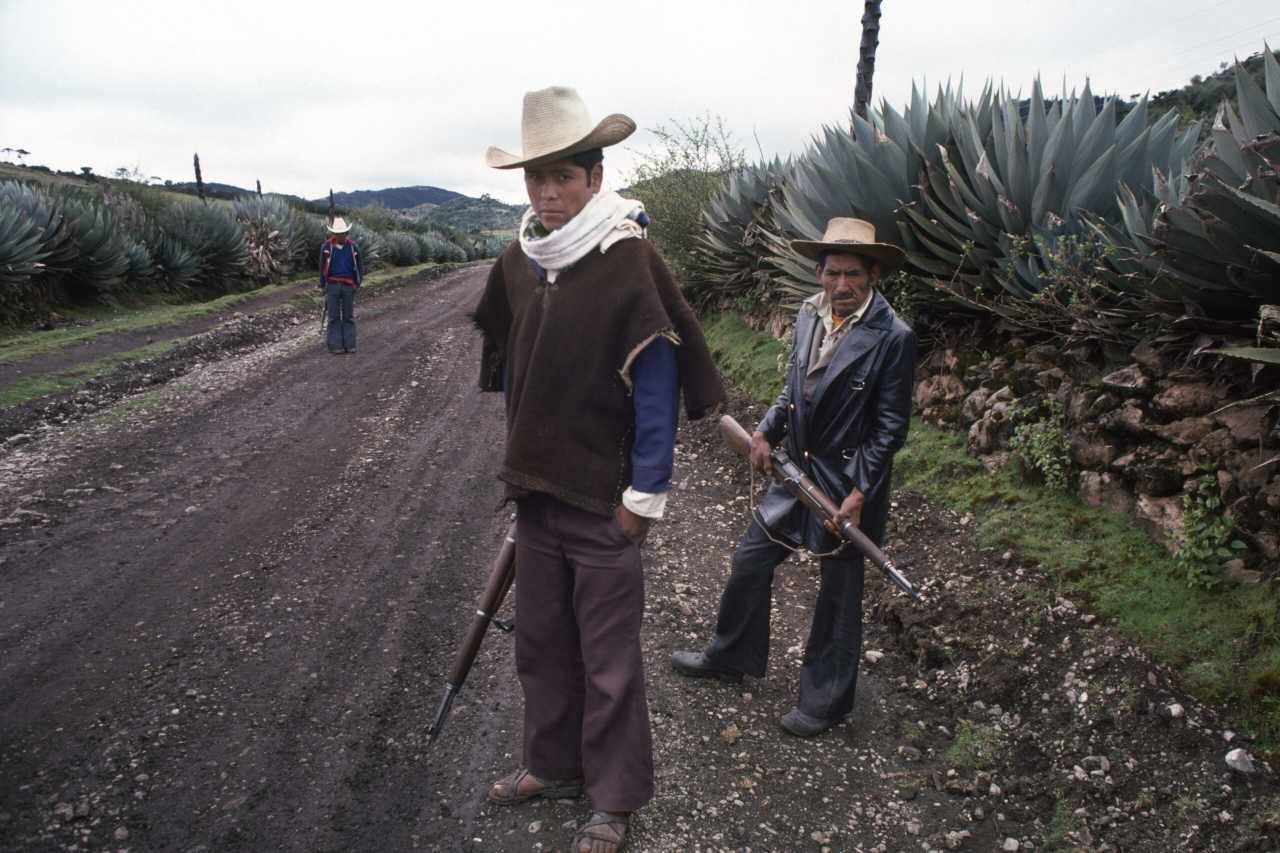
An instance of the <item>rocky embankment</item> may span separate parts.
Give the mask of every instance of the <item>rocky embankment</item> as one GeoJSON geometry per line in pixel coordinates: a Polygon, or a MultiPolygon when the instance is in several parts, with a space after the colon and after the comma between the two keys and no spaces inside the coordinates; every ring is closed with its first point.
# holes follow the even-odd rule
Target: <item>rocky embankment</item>
{"type": "Polygon", "coordinates": [[[1208,353],[1196,357],[1144,342],[1125,355],[1129,363],[1103,370],[1105,364],[1115,365],[1117,354],[1091,344],[1063,349],[1047,344],[1027,348],[1013,341],[1007,353],[990,360],[967,358],[953,349],[936,349],[918,366],[915,408],[926,421],[967,431],[968,452],[993,470],[1009,461],[1016,424],[1039,418],[1055,419],[1074,467],[1070,479],[1083,503],[1134,515],[1138,524],[1171,549],[1176,547],[1183,524],[1185,494],[1217,496],[1239,539],[1249,547],[1223,567],[1228,576],[1247,582],[1275,579],[1280,572],[1280,458],[1279,404],[1264,397],[1275,389],[1275,368],[1256,369],[1248,363],[1208,353]]]}

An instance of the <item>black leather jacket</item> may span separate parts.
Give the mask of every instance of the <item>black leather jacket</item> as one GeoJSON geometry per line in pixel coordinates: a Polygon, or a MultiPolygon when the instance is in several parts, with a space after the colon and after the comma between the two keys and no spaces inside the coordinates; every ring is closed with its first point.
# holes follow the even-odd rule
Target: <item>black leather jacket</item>
{"type": "MultiPolygon", "coordinates": [[[[796,323],[786,387],[758,427],[774,446],[785,438],[787,453],[838,506],[856,485],[866,496],[860,527],[878,545],[884,534],[893,457],[907,438],[913,393],[916,336],[877,290],[861,324],[850,330],[840,342],[810,404],[805,401],[803,391],[813,336],[822,322],[812,299],[801,308],[796,323]]],[[[819,554],[834,550],[841,540],[826,531],[820,520],[775,480],[759,507],[759,517],[774,537],[819,554]]]]}

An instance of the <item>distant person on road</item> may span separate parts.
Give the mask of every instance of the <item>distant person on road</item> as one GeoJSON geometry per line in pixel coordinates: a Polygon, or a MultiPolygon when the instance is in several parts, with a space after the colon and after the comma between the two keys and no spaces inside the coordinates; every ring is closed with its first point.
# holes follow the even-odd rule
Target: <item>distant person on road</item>
{"type": "Polygon", "coordinates": [[[576,90],[556,87],[524,95],[521,155],[489,147],[485,161],[498,169],[522,169],[530,204],[516,240],[498,257],[473,318],[483,333],[481,389],[505,392],[508,438],[498,476],[516,507],[516,664],[525,699],[522,768],[492,785],[487,799],[502,804],[589,794],[594,812],[574,836],[578,853],[616,853],[625,843],[631,815],[653,797],[652,743],[640,643],[644,596],[640,546],[652,519],[661,517],[670,483],[681,389],[691,419],[726,397],[696,317],[655,247],[643,236],[648,220],[640,203],[603,191],[603,148],[620,142],[635,130],[634,121],[617,113],[594,125],[576,90]]]}
{"type": "Polygon", "coordinates": [[[354,318],[354,295],[364,278],[364,267],[362,255],[357,244],[348,238],[349,226],[342,217],[335,217],[332,223],[327,226],[332,235],[322,246],[320,260],[320,287],[324,290],[327,310],[327,327],[326,342],[330,354],[356,353],[356,328],[354,318]]]}
{"type": "MultiPolygon", "coordinates": [[[[771,476],[771,447],[784,440],[788,454],[832,500],[840,504],[837,523],[850,520],[878,545],[884,536],[893,456],[906,440],[912,401],[916,337],[875,287],[881,276],[903,264],[905,254],[896,247],[875,242],[874,226],[858,219],[832,218],[821,241],[795,240],[790,246],[813,262],[822,290],[802,304],[795,327],[786,387],[751,437],[751,464],[771,476]]],[[[787,732],[800,737],[815,737],[842,720],[853,710],[862,638],[863,556],[853,546],[842,543],[833,524],[825,523],[775,480],[766,493],[736,553],[721,601],[714,640],[702,654],[679,650],[671,656],[674,667],[685,674],[738,683],[745,675],[764,677],[768,653],[772,581],[776,567],[800,546],[821,557],[821,583],[800,672],[798,704],[779,721],[787,732]]]]}

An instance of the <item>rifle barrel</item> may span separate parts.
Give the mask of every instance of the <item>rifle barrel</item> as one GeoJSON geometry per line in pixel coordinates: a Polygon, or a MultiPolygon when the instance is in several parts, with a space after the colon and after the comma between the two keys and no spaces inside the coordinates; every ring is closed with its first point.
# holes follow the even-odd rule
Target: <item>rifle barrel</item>
{"type": "Polygon", "coordinates": [[[429,747],[436,739],[450,710],[454,697],[463,686],[473,665],[486,632],[490,625],[497,621],[495,615],[500,608],[514,581],[516,524],[512,522],[497,556],[486,587],[482,595],[466,635],[456,655],[454,665],[446,685],[446,690],[433,722],[425,728],[426,737],[425,746],[429,747]]]}

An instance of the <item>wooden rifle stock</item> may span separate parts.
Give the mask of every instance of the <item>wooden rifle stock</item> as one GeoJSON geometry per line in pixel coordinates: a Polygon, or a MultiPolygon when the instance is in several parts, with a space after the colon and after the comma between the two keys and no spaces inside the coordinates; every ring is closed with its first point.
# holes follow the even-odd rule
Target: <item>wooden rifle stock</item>
{"type": "Polygon", "coordinates": [[[514,620],[505,623],[495,617],[514,581],[516,524],[512,522],[497,556],[487,585],[482,595],[465,638],[457,653],[452,671],[447,681],[445,694],[432,723],[426,727],[426,737],[425,746],[429,747],[436,739],[450,710],[454,697],[462,687],[471,669],[490,623],[494,624],[504,631],[509,632],[513,629],[514,620]]]}
{"type": "MultiPolygon", "coordinates": [[[[771,455],[775,477],[798,499],[825,521],[833,522],[840,508],[819,489],[817,485],[794,463],[782,448],[773,448],[771,455]]],[[[924,604],[924,599],[908,580],[900,573],[886,555],[855,525],[846,519],[839,527],[841,536],[852,544],[892,581],[918,603],[924,604]]],[[[736,454],[750,458],[751,437],[732,416],[724,415],[721,420],[721,431],[725,445],[736,454]]]]}

